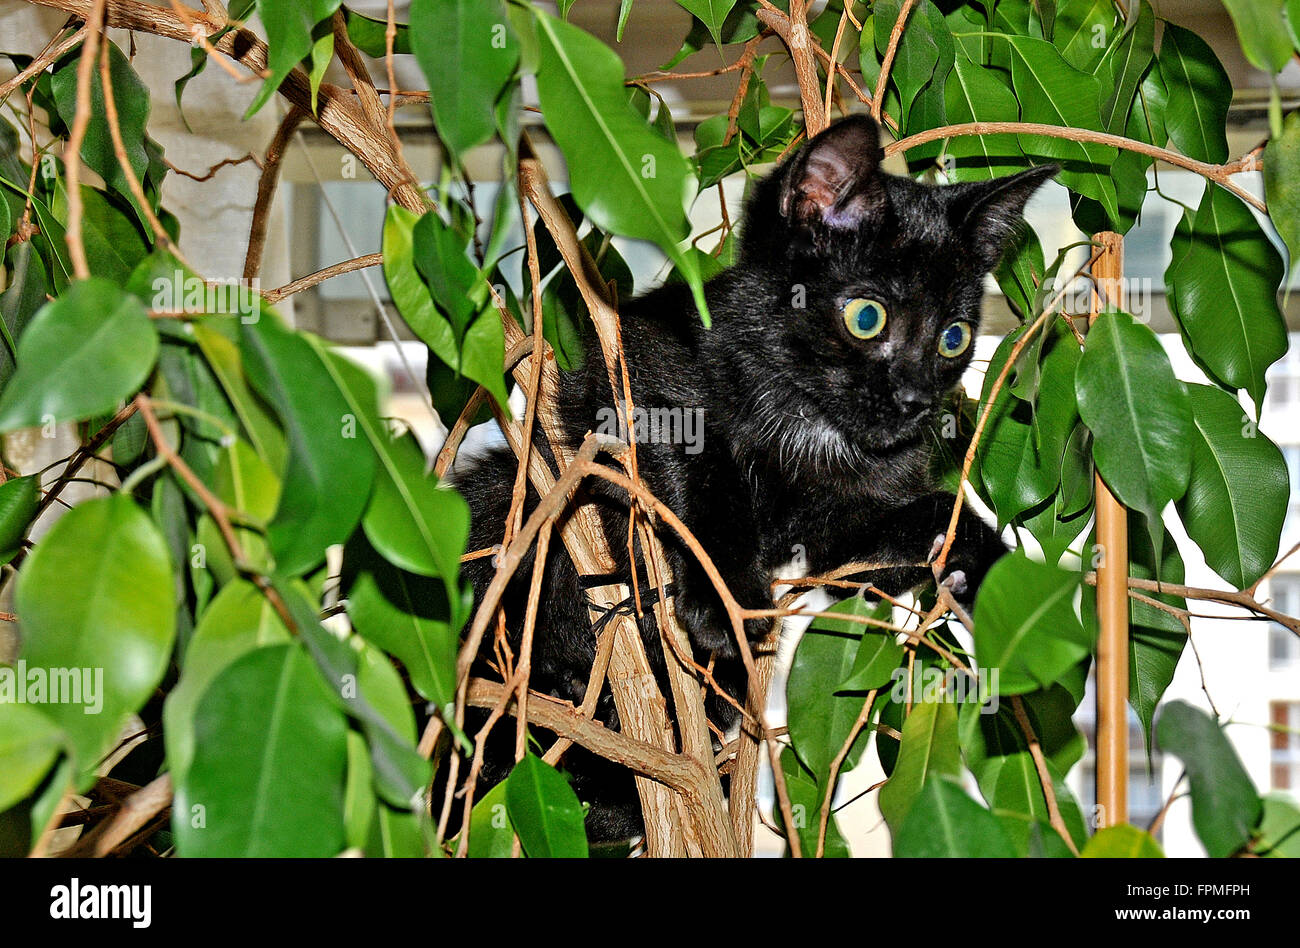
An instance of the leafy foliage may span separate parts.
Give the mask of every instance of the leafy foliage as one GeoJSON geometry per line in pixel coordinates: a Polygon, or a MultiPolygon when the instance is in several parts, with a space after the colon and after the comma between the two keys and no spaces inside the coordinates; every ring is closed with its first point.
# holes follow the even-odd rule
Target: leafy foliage
{"type": "MultiPolygon", "coordinates": [[[[586,857],[585,804],[563,773],[532,752],[549,737],[537,730],[509,778],[481,794],[459,836],[439,838],[430,759],[474,752],[457,712],[457,657],[474,598],[460,571],[470,530],[467,504],[435,477],[415,435],[391,427],[384,386],[321,339],[294,328],[260,299],[230,301],[162,248],[177,229],[161,198],[169,164],[150,133],[151,99],[126,50],[104,42],[121,146],[115,144],[100,69],[92,69],[89,100],[78,102],[78,47],[22,84],[54,145],[33,152],[11,124],[0,122],[0,232],[6,237],[0,303],[0,434],[76,424],[88,453],[109,454],[120,488],[74,506],[47,530],[33,521],[62,498],[56,471],[10,476],[19,454],[8,442],[0,492],[0,584],[11,582],[22,641],[19,666],[0,668],[0,805],[36,842],[68,792],[88,792],[125,727],[143,723],[154,756],[133,750],[113,766],[167,774],[176,789],[167,838],[180,855],[440,856],[465,840],[468,856],[586,857]],[[62,160],[80,111],[87,121],[79,156],[91,175],[73,191],[62,160]]],[[[1074,722],[1099,632],[1091,579],[1095,475],[1130,509],[1129,576],[1182,584],[1184,557],[1163,526],[1175,517],[1217,575],[1239,591],[1253,588],[1277,556],[1290,483],[1282,453],[1257,430],[1269,369],[1287,350],[1286,326],[1277,297],[1285,262],[1236,186],[1219,174],[1174,230],[1164,286],[1185,347],[1212,384],[1181,381],[1152,329],[1122,312],[1101,312],[1086,333],[1043,309],[1064,280],[1065,252],[1049,263],[1038,234],[1020,228],[995,275],[1020,325],[999,342],[978,401],[956,405],[945,483],[954,487],[976,417],[984,419],[967,486],[1021,542],[988,573],[969,616],[945,614],[928,587],[900,606],[847,595],[799,641],[787,685],[788,735],[777,761],[792,812],[772,814],[807,854],[850,855],[851,844],[836,814],[840,778],[874,752],[888,777],[878,799],[897,856],[1161,856],[1152,837],[1128,825],[1089,834],[1065,778],[1086,750],[1074,722]]],[[[393,53],[422,73],[445,166],[426,190],[386,208],[382,272],[398,316],[429,351],[431,403],[449,427],[477,389],[508,411],[506,339],[537,330],[531,292],[540,295],[541,334],[562,370],[583,363],[581,279],[598,277],[624,299],[636,289],[621,241],[650,241],[664,253],[709,325],[703,285],[738,253],[731,223],[688,244],[696,201],[731,175],[758,176],[810,131],[764,72],[783,59],[756,41],[789,4],[734,0],[677,0],[692,22],[667,70],[711,46],[739,81],[731,105],[699,120],[685,150],[658,76],[628,77],[618,52],[579,27],[524,0],[416,0],[393,36],[393,53]],[[596,271],[570,273],[544,221],[535,223],[539,287],[518,250],[518,160],[537,153],[519,123],[534,88],[537,120],[563,156],[570,192],[559,197],[596,271]],[[491,214],[475,206],[469,172],[498,143],[504,183],[491,214]]],[[[885,129],[896,139],[965,123],[1031,123],[1048,128],[948,135],[905,150],[912,173],[944,182],[979,181],[1054,162],[1080,229],[1129,231],[1153,188],[1151,146],[1215,165],[1226,162],[1230,80],[1209,43],[1141,1],[913,3],[892,51],[902,0],[831,0],[807,24],[815,80],[839,34],[839,96],[881,85],[885,129]]],[[[1130,602],[1130,701],[1149,738],[1186,766],[1195,828],[1209,855],[1295,855],[1300,813],[1290,800],[1258,794],[1216,720],[1164,697],[1185,646],[1188,599],[1164,590],[1130,602]]],[[[342,142],[359,127],[392,154],[354,153],[381,179],[402,163],[383,114],[368,114],[365,95],[331,85],[350,45],[378,60],[387,54],[389,25],[330,0],[241,0],[211,40],[266,68],[249,116],[281,92],[342,142]],[[228,41],[256,15],[266,46],[228,41]]],[[[1269,221],[1294,259],[1300,245],[1300,122],[1274,99],[1263,164],[1269,221]]],[[[1297,51],[1297,4],[1226,2],[1247,60],[1275,76],[1297,51]]],[[[197,47],[173,89],[177,101],[208,60],[197,47]]],[[[622,43],[635,0],[619,0],[615,28],[622,43]]]]}

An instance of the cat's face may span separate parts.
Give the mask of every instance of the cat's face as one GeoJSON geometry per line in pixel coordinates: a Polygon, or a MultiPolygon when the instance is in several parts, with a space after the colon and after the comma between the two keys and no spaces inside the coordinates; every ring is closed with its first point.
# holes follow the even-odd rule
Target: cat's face
{"type": "Polygon", "coordinates": [[[1050,166],[987,182],[936,187],[881,172],[878,128],[868,117],[853,117],[830,127],[757,185],[746,212],[740,266],[749,273],[764,273],[770,302],[744,335],[754,350],[748,363],[754,413],[777,412],[754,432],[786,443],[780,446],[795,460],[805,453],[833,468],[837,458],[851,470],[855,456],[887,453],[919,442],[933,413],[969,364],[979,323],[984,276],[994,267],[1032,192],[1056,171],[1050,166]]]}

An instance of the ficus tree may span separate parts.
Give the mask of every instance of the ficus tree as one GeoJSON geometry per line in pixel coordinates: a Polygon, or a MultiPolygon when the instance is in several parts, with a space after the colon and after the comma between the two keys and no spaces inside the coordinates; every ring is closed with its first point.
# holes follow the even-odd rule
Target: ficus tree
{"type": "MultiPolygon", "coordinates": [[[[17,75],[0,85],[0,232],[7,236],[0,310],[0,432],[76,424],[81,446],[52,470],[0,472],[0,560],[22,646],[0,675],[0,826],[7,851],[48,853],[59,827],[83,826],[74,851],[100,855],[142,848],[181,855],[587,855],[581,802],[563,776],[565,750],[575,743],[637,772],[650,854],[745,855],[752,851],[759,758],[773,764],[776,799],[770,818],[795,856],[848,855],[831,803],[841,775],[874,753],[888,777],[878,797],[897,855],[1159,855],[1145,828],[1088,819],[1064,782],[1086,749],[1073,721],[1098,638],[1094,525],[1100,485],[1128,513],[1129,699],[1146,733],[1185,767],[1196,831],[1210,856],[1294,852],[1300,809],[1256,790],[1213,716],[1162,698],[1186,645],[1194,600],[1210,600],[1299,629],[1255,596],[1277,558],[1290,481],[1281,452],[1256,428],[1269,368],[1288,346],[1278,295],[1285,262],[1259,220],[1264,214],[1293,254],[1300,246],[1300,120],[1273,99],[1267,143],[1234,159],[1224,131],[1232,86],[1205,39],[1157,16],[1148,0],[829,0],[677,0],[694,18],[679,54],[658,73],[627,77],[617,51],[543,6],[523,0],[411,0],[406,21],[366,19],[336,0],[203,1],[35,0],[68,14],[62,29],[8,55],[17,75]],[[632,288],[612,235],[656,243],[707,315],[702,285],[733,258],[731,222],[689,242],[691,204],[731,175],[754,176],[838,114],[871,110],[914,175],[968,182],[1056,162],[1080,230],[1098,236],[1082,276],[1133,226],[1166,165],[1203,176],[1205,190],[1174,232],[1165,289],[1184,343],[1209,384],[1180,381],[1151,327],[1122,311],[1122,296],[1092,293],[1083,313],[1070,310],[1063,256],[1049,261],[1033,231],[1022,231],[995,276],[1020,324],[1000,342],[979,398],[954,401],[936,475],[984,502],[1019,545],[990,572],[970,616],[940,587],[882,606],[833,576],[818,579],[847,597],[815,620],[793,656],[784,733],[764,720],[772,650],[743,645],[752,677],[741,736],[717,754],[703,726],[699,665],[672,667],[674,728],[655,694],[620,707],[620,733],[591,721],[589,709],[529,699],[526,673],[495,682],[470,676],[470,660],[493,625],[499,596],[477,610],[459,568],[464,557],[496,554],[502,582],[534,544],[562,541],[582,573],[601,573],[610,556],[587,508],[551,537],[555,516],[574,484],[613,471],[648,516],[664,514],[623,451],[589,439],[576,454],[551,435],[555,371],[586,357],[617,364],[617,297],[632,288]],[[243,276],[258,276],[280,157],[294,128],[315,122],[389,191],[381,255],[345,261],[281,289],[255,293],[190,263],[165,200],[169,163],[149,132],[150,94],[110,27],[192,44],[192,68],[174,92],[211,64],[260,83],[250,114],[281,98],[288,109],[265,160],[243,276]],[[337,274],[378,264],[403,321],[429,350],[428,391],[451,432],[431,470],[417,441],[384,417],[385,387],[318,337],[287,325],[274,303],[337,274]],[[467,550],[468,506],[440,483],[469,425],[494,415],[544,503],[522,526],[510,516],[496,550],[467,550]],[[734,76],[734,99],[683,143],[656,82],[682,75],[734,76]],[[518,763],[507,781],[479,795],[474,780],[485,734],[464,731],[467,704],[520,726],[518,763]],[[440,181],[420,182],[403,157],[394,110],[429,108],[445,160],[440,181]],[[523,79],[535,79],[540,120],[567,164],[570,194],[557,198],[521,120],[523,79]],[[93,457],[111,461],[113,484],[62,514],[36,543],[27,533],[93,457]],[[1189,587],[1163,518],[1174,516],[1232,592],[1189,587]],[[476,208],[464,156],[490,142],[503,156],[496,206],[476,208]],[[798,81],[799,109],[773,103],[763,70],[788,57],[798,81]],[[396,58],[418,62],[428,91],[395,91],[396,58]],[[562,473],[529,463],[536,430],[550,440],[562,473]],[[714,47],[724,66],[681,74],[682,59],[714,47]],[[581,353],[574,326],[592,319],[601,351],[581,353]],[[1233,175],[1263,167],[1266,201],[1233,175]],[[513,383],[528,397],[523,419],[506,407],[513,383]],[[328,550],[342,549],[343,601],[328,550]],[[522,221],[526,246],[508,245],[522,221]],[[334,63],[348,84],[325,81],[334,63]]],[[[1300,3],[1227,2],[1249,62],[1274,75],[1300,50],[1300,3]]],[[[639,676],[648,666],[631,616],[610,622],[594,684],[639,676]]],[[[689,651],[661,598],[662,630],[689,651]]],[[[635,3],[618,4],[619,40],[635,3]]],[[[747,611],[728,601],[738,635],[747,611]]]]}

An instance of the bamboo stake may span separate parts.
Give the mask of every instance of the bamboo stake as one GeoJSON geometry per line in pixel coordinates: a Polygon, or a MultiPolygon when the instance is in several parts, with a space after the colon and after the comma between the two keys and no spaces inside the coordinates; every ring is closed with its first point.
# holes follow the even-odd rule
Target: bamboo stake
{"type": "MultiPolygon", "coordinates": [[[[1127,512],[1097,474],[1096,481],[1096,508],[1097,540],[1102,555],[1097,570],[1097,610],[1100,632],[1097,650],[1096,765],[1097,828],[1127,822],[1129,643],[1127,580],[1128,555],[1127,512]]],[[[1093,238],[1103,249],[1092,267],[1095,287],[1091,320],[1106,309],[1124,310],[1122,236],[1113,232],[1100,232],[1093,238]]]]}

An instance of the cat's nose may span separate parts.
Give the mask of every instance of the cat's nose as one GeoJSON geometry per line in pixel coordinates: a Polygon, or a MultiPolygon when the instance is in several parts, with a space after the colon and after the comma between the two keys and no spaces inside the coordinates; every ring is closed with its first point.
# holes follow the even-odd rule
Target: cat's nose
{"type": "Polygon", "coordinates": [[[895,391],[895,400],[903,412],[910,415],[918,414],[930,407],[931,399],[929,394],[919,389],[910,387],[901,387],[895,391]]]}

